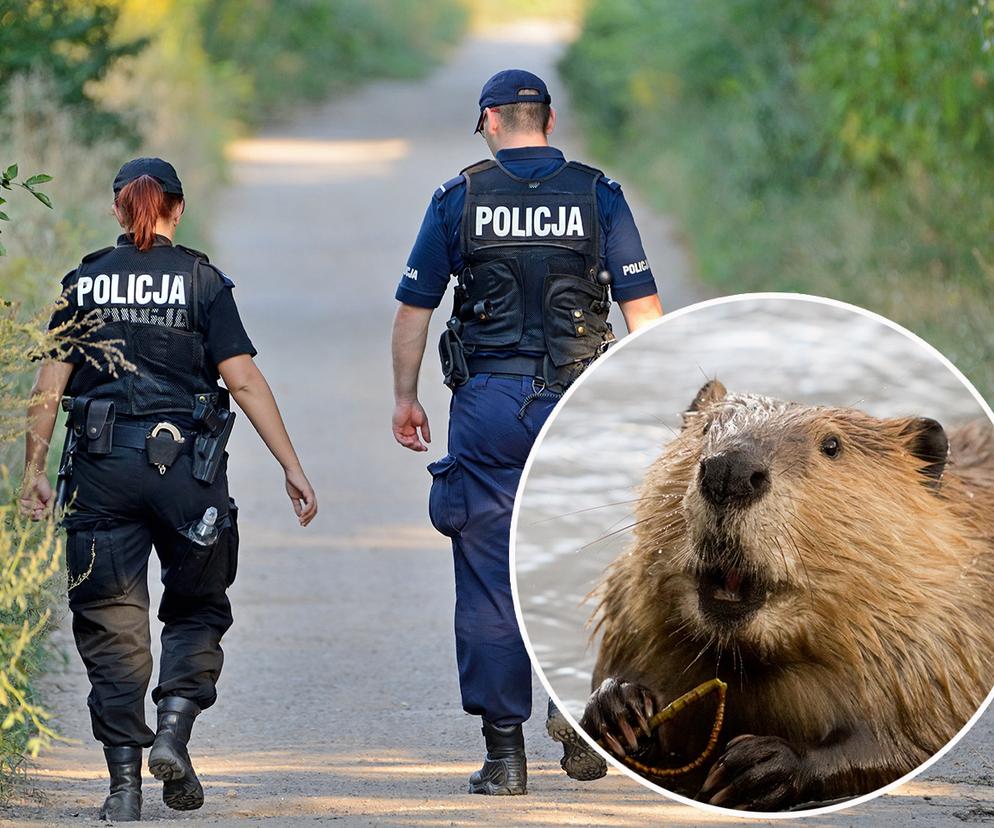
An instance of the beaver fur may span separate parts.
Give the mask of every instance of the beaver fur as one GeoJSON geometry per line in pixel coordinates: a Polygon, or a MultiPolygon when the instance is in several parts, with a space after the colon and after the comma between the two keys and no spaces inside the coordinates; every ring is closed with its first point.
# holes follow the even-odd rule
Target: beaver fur
{"type": "Polygon", "coordinates": [[[683,429],[650,468],[639,492],[634,545],[611,566],[599,591],[596,629],[602,634],[591,695],[581,724],[612,751],[654,766],[679,767],[700,754],[713,723],[714,705],[700,704],[650,737],[644,725],[655,711],[712,677],[728,683],[727,713],[715,755],[695,773],[655,781],[671,790],[728,808],[777,810],[870,792],[913,770],[948,742],[976,711],[994,682],[994,430],[986,420],[949,431],[925,418],[878,419],[855,409],[814,407],[753,395],[729,394],[717,380],[703,386],[684,417],[683,429]]]}

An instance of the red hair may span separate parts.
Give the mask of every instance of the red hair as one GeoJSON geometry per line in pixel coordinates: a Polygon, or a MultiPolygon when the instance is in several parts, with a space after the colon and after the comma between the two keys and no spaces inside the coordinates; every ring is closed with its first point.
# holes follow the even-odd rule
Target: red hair
{"type": "Polygon", "coordinates": [[[183,200],[182,196],[165,193],[161,185],[155,178],[146,174],[138,177],[124,186],[116,196],[115,201],[127,230],[132,236],[136,247],[142,252],[152,248],[155,238],[155,228],[159,218],[168,218],[176,206],[183,200]]]}

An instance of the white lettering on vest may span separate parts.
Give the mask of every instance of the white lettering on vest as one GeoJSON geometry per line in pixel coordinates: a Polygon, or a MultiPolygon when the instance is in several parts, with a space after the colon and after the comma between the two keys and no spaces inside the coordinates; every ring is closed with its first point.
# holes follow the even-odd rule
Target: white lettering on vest
{"type": "Polygon", "coordinates": [[[157,291],[154,277],[148,274],[128,274],[126,278],[118,273],[93,276],[79,276],[76,286],[77,305],[83,306],[86,295],[91,295],[94,305],[145,305],[152,303],[159,305],[179,305],[183,306],[187,305],[184,276],[177,274],[162,274],[157,291]]]}
{"type": "Polygon", "coordinates": [[[137,304],[142,305],[148,304],[151,300],[151,295],[152,277],[146,274],[138,276],[135,286],[135,300],[137,304]]]}
{"type": "Polygon", "coordinates": [[[533,227],[535,235],[541,237],[548,235],[549,231],[549,227],[548,222],[551,217],[551,212],[549,208],[545,206],[538,206],[534,212],[533,227]]]}
{"type": "Polygon", "coordinates": [[[84,296],[92,291],[93,285],[93,278],[89,276],[80,276],[77,282],[77,305],[82,306],[83,302],[84,296]]]}
{"type": "Polygon", "coordinates": [[[526,207],[526,208],[499,206],[492,208],[479,204],[476,209],[475,224],[475,236],[482,236],[488,224],[494,235],[503,238],[509,236],[519,238],[552,236],[557,237],[584,237],[584,232],[582,212],[579,206],[558,206],[554,223],[551,210],[548,206],[526,207]]]}
{"type": "Polygon", "coordinates": [[[107,304],[110,296],[110,277],[105,274],[101,274],[94,278],[93,293],[93,301],[97,304],[107,304]]]}
{"type": "MultiPolygon", "coordinates": [[[[186,305],[184,279],[180,276],[176,276],[173,280],[171,289],[169,295],[168,304],[186,305]]],[[[168,277],[163,276],[164,280],[168,277]]]]}
{"type": "Polygon", "coordinates": [[[490,223],[493,217],[493,211],[488,206],[478,206],[476,216],[476,236],[481,236],[486,225],[490,223]]]}

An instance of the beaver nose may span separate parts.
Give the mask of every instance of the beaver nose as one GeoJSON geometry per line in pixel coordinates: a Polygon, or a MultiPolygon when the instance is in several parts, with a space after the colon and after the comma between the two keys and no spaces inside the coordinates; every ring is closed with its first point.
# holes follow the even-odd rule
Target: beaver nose
{"type": "Polygon", "coordinates": [[[741,450],[733,450],[713,455],[701,461],[699,483],[702,494],[711,503],[716,506],[725,506],[729,505],[746,506],[758,500],[769,490],[771,482],[769,469],[754,453],[741,450]]]}

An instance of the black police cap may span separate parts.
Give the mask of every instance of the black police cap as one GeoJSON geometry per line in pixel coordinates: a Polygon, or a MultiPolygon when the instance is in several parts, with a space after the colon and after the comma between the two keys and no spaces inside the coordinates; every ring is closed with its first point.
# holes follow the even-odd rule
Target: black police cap
{"type": "Polygon", "coordinates": [[[119,193],[125,186],[143,175],[148,175],[156,179],[163,188],[165,193],[183,196],[183,191],[181,183],[176,171],[172,164],[160,158],[154,157],[142,157],[127,162],[122,166],[114,180],[113,189],[115,194],[119,193]]]}

